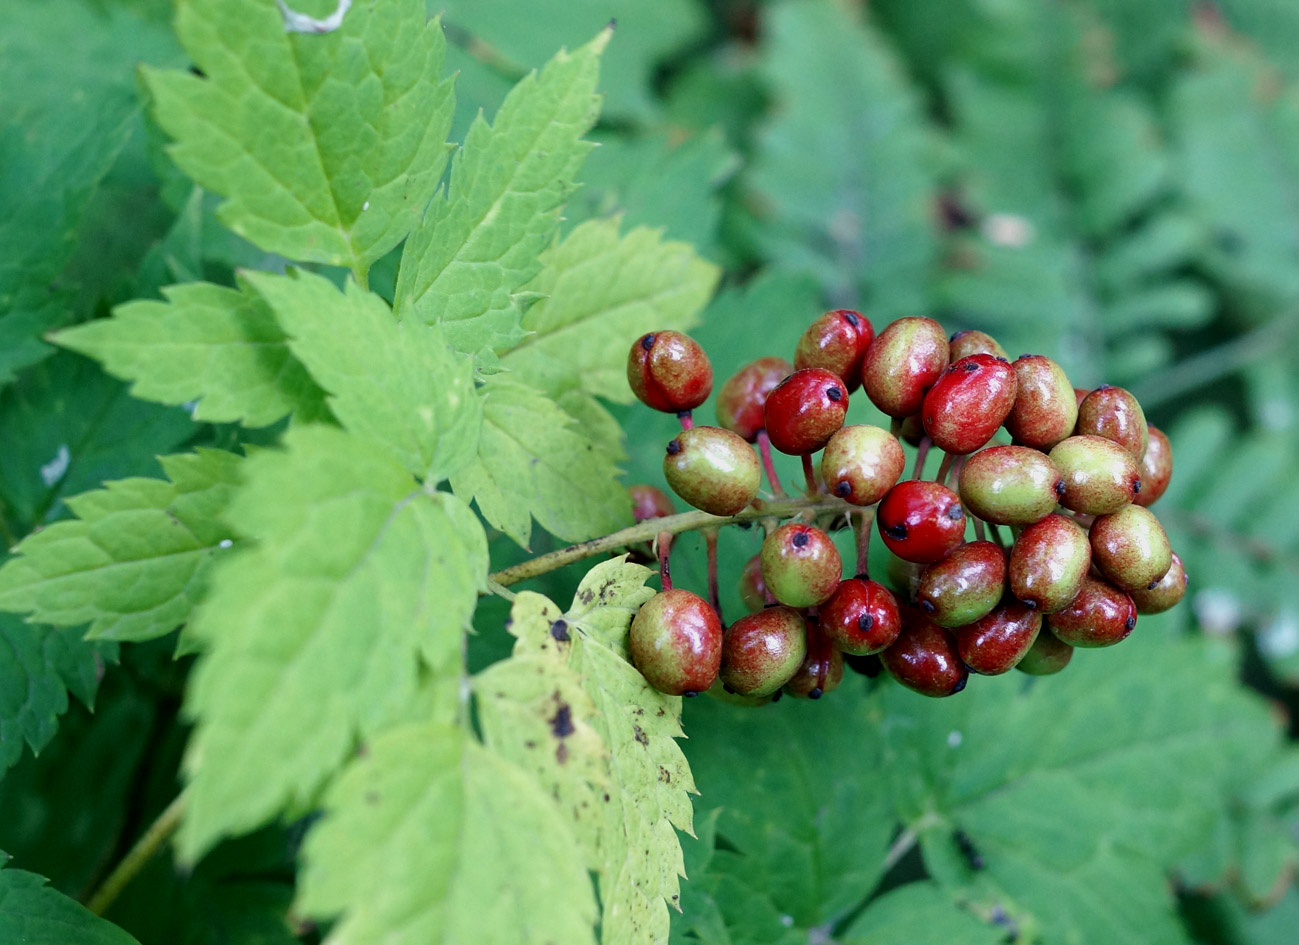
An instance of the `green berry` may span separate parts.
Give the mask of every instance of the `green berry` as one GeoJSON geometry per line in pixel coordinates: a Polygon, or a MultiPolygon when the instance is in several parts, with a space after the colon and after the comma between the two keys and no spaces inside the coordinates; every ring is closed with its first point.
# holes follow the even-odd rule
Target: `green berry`
{"type": "Polygon", "coordinates": [[[825,446],[820,465],[821,475],[828,491],[854,505],[867,506],[879,501],[899,479],[905,466],[905,456],[901,445],[893,435],[879,427],[867,425],[851,425],[838,430],[825,446]]]}
{"type": "Polygon", "coordinates": [[[1009,361],[1008,355],[1004,348],[994,339],[990,335],[978,330],[963,330],[953,334],[949,341],[949,363],[953,363],[965,357],[976,354],[987,354],[997,358],[1009,361]]]}
{"type": "Polygon", "coordinates": [[[1038,635],[1032,646],[1015,667],[1021,671],[1034,676],[1052,675],[1063,670],[1073,656],[1073,648],[1055,637],[1049,630],[1044,628],[1038,635]]]}
{"type": "Polygon", "coordinates": [[[1073,434],[1078,414],[1077,401],[1071,384],[1062,367],[1050,358],[1038,355],[1023,355],[1013,363],[1013,367],[1018,383],[1015,402],[1005,421],[1005,426],[1017,443],[1040,450],[1049,450],[1061,441],[1073,434]]]}
{"type": "Polygon", "coordinates": [[[680,589],[672,589],[655,595],[639,609],[631,625],[628,642],[633,664],[654,688],[671,696],[706,691],[716,680],[720,666],[723,635],[719,617],[708,603],[693,593],[680,589]]]}
{"type": "Polygon", "coordinates": [[[1172,552],[1166,533],[1153,513],[1141,506],[1129,505],[1111,514],[1099,516],[1089,528],[1093,562],[1099,571],[1115,585],[1125,591],[1135,591],[1149,588],[1159,582],[1171,568],[1172,552]]]}
{"type": "Polygon", "coordinates": [[[819,605],[829,599],[839,585],[842,575],[842,559],[831,538],[821,529],[801,523],[787,523],[774,530],[764,541],[761,552],[762,575],[767,587],[777,600],[791,607],[801,608],[819,605]]]}
{"type": "Polygon", "coordinates": [[[793,678],[807,654],[807,631],[804,619],[797,611],[787,607],[775,606],[739,618],[724,634],[720,674],[723,682],[732,692],[747,696],[770,696],[793,678]]]}
{"type": "Polygon", "coordinates": [[[668,445],[663,465],[665,477],[673,490],[690,505],[715,515],[732,515],[742,510],[756,497],[761,479],[761,468],[755,451],[737,434],[716,427],[696,426],[677,435],[668,445]]]}
{"type": "Polygon", "coordinates": [[[1041,521],[1025,528],[1017,538],[1011,552],[1008,570],[1008,581],[1011,592],[1031,608],[1044,615],[1064,608],[1078,592],[1091,564],[1091,548],[1087,535],[1074,521],[1058,514],[1052,514],[1041,521]]]}
{"type": "Polygon", "coordinates": [[[1020,446],[995,446],[970,456],[960,474],[959,491],[961,499],[972,515],[991,523],[1006,525],[1027,525],[1041,520],[1054,511],[1064,488],[1059,471],[1047,456],[1036,450],[1020,446]]]}
{"type": "Polygon", "coordinates": [[[1049,456],[1059,471],[1065,485],[1059,503],[1076,512],[1098,515],[1114,512],[1131,502],[1141,487],[1136,461],[1125,449],[1108,439],[1093,435],[1077,435],[1065,439],[1051,450],[1049,456]]]}
{"type": "Polygon", "coordinates": [[[974,622],[990,612],[1002,598],[1006,583],[1006,556],[998,546],[989,541],[974,541],[958,546],[946,559],[930,565],[921,573],[917,596],[920,607],[934,623],[942,627],[953,628],[974,622]]]}
{"type": "Polygon", "coordinates": [[[949,342],[941,326],[934,320],[923,317],[906,317],[889,324],[876,336],[864,356],[862,368],[862,385],[870,400],[883,412],[891,417],[904,418],[920,412],[926,391],[935,383],[949,363],[949,342]]]}

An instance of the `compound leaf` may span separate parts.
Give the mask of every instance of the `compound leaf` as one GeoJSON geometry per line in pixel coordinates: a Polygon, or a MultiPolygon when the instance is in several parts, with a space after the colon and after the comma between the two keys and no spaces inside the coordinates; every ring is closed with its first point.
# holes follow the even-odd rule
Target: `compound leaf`
{"type": "Polygon", "coordinates": [[[201,75],[175,71],[144,70],[159,122],[174,140],[170,153],[178,165],[200,185],[226,198],[217,215],[230,229],[268,251],[291,259],[345,266],[362,272],[406,236],[432,195],[446,162],[445,139],[453,111],[451,81],[439,81],[445,54],[440,22],[427,21],[422,0],[381,0],[351,7],[333,31],[297,32],[286,30],[286,10],[255,0],[183,0],[177,10],[176,31],[201,75]]]}
{"type": "Polygon", "coordinates": [[[0,941],[52,945],[56,943],[74,943],[78,945],[138,945],[135,939],[120,928],[90,912],[78,903],[46,885],[47,881],[43,877],[25,871],[9,869],[0,871],[0,941]]]}
{"type": "Polygon", "coordinates": [[[191,625],[193,637],[206,652],[196,667],[187,700],[187,712],[198,721],[185,764],[192,783],[188,816],[180,834],[181,850],[191,860],[220,836],[258,826],[285,808],[306,803],[346,758],[355,739],[392,724],[410,710],[423,674],[439,687],[458,664],[461,634],[472,614],[487,571],[486,538],[471,511],[451,494],[420,491],[408,471],[365,441],[331,427],[302,427],[286,434],[287,452],[260,452],[246,462],[245,486],[232,503],[227,518],[239,533],[257,538],[256,546],[232,556],[214,571],[211,591],[191,625]]]}
{"type": "Polygon", "coordinates": [[[108,483],[105,488],[66,500],[76,519],[56,523],[29,536],[14,549],[15,555],[0,570],[0,609],[30,614],[32,619],[65,627],[90,623],[89,638],[141,641],[166,634],[185,621],[205,592],[212,556],[217,548],[230,545],[235,534],[220,519],[238,484],[240,456],[216,450],[204,450],[160,459],[169,481],[135,478],[108,483]]]}
{"type": "Polygon", "coordinates": [[[521,339],[520,312],[511,296],[540,269],[538,258],[557,228],[560,208],[574,187],[573,178],[592,145],[582,138],[598,116],[599,100],[595,93],[600,56],[611,34],[607,30],[573,53],[559,52],[541,72],[527,76],[510,92],[491,126],[479,115],[454,161],[447,191],[435,199],[405,245],[393,307],[404,320],[409,313],[425,323],[442,322],[449,342],[461,352],[506,348],[521,339]]]}
{"type": "Polygon", "coordinates": [[[437,482],[464,465],[475,454],[483,407],[474,390],[472,360],[447,348],[440,330],[410,319],[398,324],[385,301],[348,280],[342,294],[324,277],[301,271],[295,278],[248,272],[247,280],[268,303],[289,337],[289,346],[329,395],[330,409],[347,430],[389,448],[414,475],[437,482]]]}

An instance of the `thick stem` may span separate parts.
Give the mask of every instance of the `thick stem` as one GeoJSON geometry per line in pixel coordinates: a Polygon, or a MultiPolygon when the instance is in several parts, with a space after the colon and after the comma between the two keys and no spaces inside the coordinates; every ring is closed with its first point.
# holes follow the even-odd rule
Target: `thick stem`
{"type": "Polygon", "coordinates": [[[112,904],[126,887],[162,848],[179,827],[186,805],[186,794],[180,793],[150,826],[117,866],[92,894],[87,903],[87,909],[97,915],[102,915],[112,904]]]}
{"type": "Polygon", "coordinates": [[[928,436],[924,436],[920,441],[917,448],[917,452],[911,478],[917,480],[923,477],[925,462],[931,445],[931,441],[928,436]]]}
{"type": "Polygon", "coordinates": [[[677,416],[680,422],[683,431],[687,431],[693,428],[692,410],[685,410],[678,412],[677,416]]]}
{"type": "Polygon", "coordinates": [[[869,577],[868,566],[868,559],[871,531],[876,511],[875,506],[861,511],[855,520],[856,550],[856,576],[864,578],[869,577]]]}
{"type": "Polygon", "coordinates": [[[973,520],[975,536],[977,540],[982,541],[986,540],[985,530],[983,521],[977,517],[969,516],[973,520]]]}
{"type": "Polygon", "coordinates": [[[670,572],[670,556],[673,533],[666,531],[661,531],[658,535],[656,541],[662,590],[666,592],[672,589],[672,584],[670,572]]]}
{"type": "Polygon", "coordinates": [[[717,614],[720,622],[725,626],[720,600],[720,595],[718,575],[718,530],[713,528],[703,530],[706,545],[708,578],[709,600],[713,609],[717,614]]]}
{"type": "Polygon", "coordinates": [[[757,432],[757,444],[763,467],[773,494],[777,498],[783,498],[785,494],[775,471],[771,451],[770,441],[765,427],[757,432]]]}
{"type": "Polygon", "coordinates": [[[945,451],[934,481],[942,485],[946,486],[948,476],[951,470],[954,459],[953,454],[945,451]]]}
{"type": "Polygon", "coordinates": [[[997,525],[988,522],[987,527],[993,541],[1004,551],[1006,550],[1004,539],[997,525]]]}
{"type": "Polygon", "coordinates": [[[817,495],[820,490],[818,484],[815,469],[812,460],[811,454],[803,454],[801,457],[803,470],[806,483],[806,493],[809,497],[817,495]]]}

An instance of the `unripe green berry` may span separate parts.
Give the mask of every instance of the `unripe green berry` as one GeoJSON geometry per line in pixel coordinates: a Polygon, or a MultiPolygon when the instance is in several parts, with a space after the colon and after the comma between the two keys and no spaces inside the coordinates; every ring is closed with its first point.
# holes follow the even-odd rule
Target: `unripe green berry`
{"type": "Polygon", "coordinates": [[[1148,425],[1140,404],[1131,393],[1121,388],[1105,385],[1092,391],[1080,404],[1076,430],[1079,435],[1098,435],[1111,440],[1127,450],[1135,461],[1140,461],[1146,451],[1148,442],[1148,425]]]}
{"type": "Polygon", "coordinates": [[[1111,513],[1130,503],[1141,487],[1136,461],[1125,449],[1108,439],[1093,435],[1077,435],[1065,439],[1051,450],[1049,457],[1059,471],[1064,484],[1064,490],[1060,497],[1060,504],[1073,511],[1095,515],[1111,513]]]}
{"type": "Polygon", "coordinates": [[[1173,553],[1168,571],[1153,588],[1146,587],[1129,592],[1133,600],[1139,614],[1155,614],[1164,612],[1177,605],[1184,597],[1187,589],[1188,579],[1181,560],[1177,554],[1173,553]]]}
{"type": "Polygon", "coordinates": [[[1153,513],[1141,506],[1129,505],[1111,514],[1099,516],[1090,527],[1091,559],[1099,571],[1115,585],[1125,591],[1143,590],[1157,584],[1169,571],[1172,560],[1172,552],[1166,533],[1153,513]]]}
{"type": "Polygon", "coordinates": [[[891,417],[904,418],[920,412],[926,391],[933,385],[948,364],[949,342],[941,326],[931,319],[922,317],[907,317],[894,321],[882,330],[867,349],[862,365],[862,384],[869,398],[883,412],[891,417]]]}
{"type": "Polygon", "coordinates": [[[673,490],[690,505],[715,515],[733,515],[745,508],[757,495],[761,479],[761,467],[753,448],[735,433],[715,427],[696,426],[679,434],[669,443],[663,465],[665,477],[673,490]]]}
{"type": "Polygon", "coordinates": [[[1011,552],[1008,570],[1008,580],[1010,591],[1032,609],[1044,614],[1056,612],[1066,606],[1078,592],[1091,564],[1091,549],[1087,535],[1074,521],[1058,514],[1052,514],[1041,521],[1025,528],[1017,538],[1011,552]]]}
{"type": "Polygon", "coordinates": [[[831,538],[821,529],[801,523],[787,523],[774,530],[764,541],[761,552],[762,575],[767,587],[777,600],[791,607],[801,608],[819,605],[829,599],[837,588],[842,576],[842,559],[831,538]]]}
{"type": "Polygon", "coordinates": [[[724,632],[720,678],[731,691],[746,696],[771,696],[792,679],[807,654],[807,633],[805,621],[797,611],[787,607],[775,606],[742,617],[724,632]]]}
{"type": "Polygon", "coordinates": [[[1023,355],[1013,363],[1013,368],[1018,382],[1016,400],[1005,421],[1005,426],[1017,443],[1040,450],[1049,450],[1061,441],[1073,434],[1078,414],[1077,402],[1070,382],[1062,367],[1050,358],[1038,355],[1023,355]]]}
{"type": "Polygon", "coordinates": [[[899,479],[905,466],[905,455],[900,443],[892,434],[876,426],[851,424],[837,431],[825,446],[820,465],[821,475],[828,491],[852,504],[865,507],[879,501],[899,479]]]}
{"type": "Polygon", "coordinates": [[[1040,634],[1043,616],[1013,598],[1008,598],[981,619],[957,631],[958,651],[963,661],[972,671],[985,675],[1000,675],[1017,666],[1034,644],[1040,634]]]}
{"type": "Polygon", "coordinates": [[[1047,626],[1057,638],[1073,647],[1092,648],[1111,646],[1125,639],[1136,626],[1137,612],[1131,597],[1106,581],[1088,576],[1084,581],[1076,597],[1063,609],[1046,617],[1047,626]]]}
{"type": "Polygon", "coordinates": [[[1073,655],[1073,648],[1054,636],[1047,628],[1043,628],[1036,638],[1032,646],[1015,667],[1029,675],[1041,676],[1052,675],[1061,671],[1067,666],[1073,655]]]}
{"type": "Polygon", "coordinates": [[[666,694],[677,695],[706,691],[717,677],[720,666],[723,636],[719,618],[710,605],[697,595],[681,589],[673,589],[657,594],[642,606],[632,621],[628,641],[632,662],[653,687],[666,694]]]}
{"type": "Polygon", "coordinates": [[[1006,525],[1027,525],[1041,520],[1054,511],[1064,487],[1059,471],[1047,456],[1036,450],[1020,446],[996,446],[981,451],[970,457],[961,472],[959,487],[961,500],[973,515],[990,523],[1006,525]]]}
{"type": "Polygon", "coordinates": [[[948,628],[963,626],[978,620],[990,612],[1001,600],[1006,584],[1006,556],[998,546],[988,541],[973,541],[959,546],[946,558],[929,566],[921,573],[917,597],[920,607],[936,625],[948,628]]]}

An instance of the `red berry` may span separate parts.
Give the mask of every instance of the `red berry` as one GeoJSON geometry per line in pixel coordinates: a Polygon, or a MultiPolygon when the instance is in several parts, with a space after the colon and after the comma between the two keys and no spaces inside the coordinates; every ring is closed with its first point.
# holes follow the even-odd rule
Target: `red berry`
{"type": "Polygon", "coordinates": [[[712,367],[704,351],[692,338],[675,331],[660,331],[642,336],[630,348],[627,365],[628,382],[635,395],[649,407],[663,412],[676,413],[691,410],[703,403],[711,392],[713,381],[712,367]]]}
{"type": "Polygon", "coordinates": [[[1018,444],[1046,451],[1074,433],[1078,411],[1076,398],[1069,380],[1062,367],[1050,358],[1038,355],[1023,355],[1013,363],[1017,381],[1017,392],[1015,402],[1005,421],[1005,426],[1018,444]]]}
{"type": "Polygon", "coordinates": [[[1121,388],[1105,385],[1091,392],[1079,405],[1077,431],[1078,435],[1095,435],[1104,437],[1117,443],[1129,452],[1138,463],[1147,449],[1148,439],[1148,425],[1139,403],[1132,394],[1121,388]]]}
{"type": "Polygon", "coordinates": [[[1008,415],[1015,400],[1017,383],[1014,371],[1008,363],[986,354],[975,354],[961,359],[948,367],[925,396],[922,413],[924,428],[936,446],[950,453],[967,454],[982,447],[991,439],[1008,415]]]}
{"type": "Polygon", "coordinates": [[[783,691],[797,698],[819,699],[823,695],[837,688],[842,681],[844,670],[843,654],[836,648],[819,628],[817,621],[810,619],[807,623],[807,650],[805,658],[794,675],[784,687],[783,691]]]}
{"type": "Polygon", "coordinates": [[[640,608],[632,622],[628,641],[633,664],[654,688],[671,695],[702,692],[708,689],[716,679],[720,665],[723,635],[719,618],[707,601],[685,590],[673,589],[655,595],[640,608]]]}
{"type": "Polygon", "coordinates": [[[960,545],[943,560],[928,566],[921,574],[917,595],[919,606],[935,624],[948,628],[959,627],[980,619],[987,614],[1001,601],[1006,584],[1006,554],[995,544],[988,541],[974,541],[960,545]]]}
{"type": "Polygon", "coordinates": [[[768,604],[766,585],[761,572],[761,554],[755,554],[744,564],[738,583],[739,592],[746,608],[750,613],[762,610],[768,604]]]}
{"type": "Polygon", "coordinates": [[[1168,610],[1181,601],[1186,593],[1188,578],[1180,558],[1176,553],[1172,553],[1170,567],[1166,573],[1153,588],[1149,587],[1129,591],[1139,614],[1157,614],[1168,610]]]}
{"type": "Polygon", "coordinates": [[[842,428],[848,404],[848,394],[843,382],[837,375],[822,369],[811,368],[798,371],[780,383],[768,396],[765,407],[765,423],[772,446],[782,452],[793,455],[809,454],[821,449],[836,431],[842,428]]]}
{"type": "Polygon", "coordinates": [[[792,679],[807,655],[807,632],[804,618],[794,609],[778,606],[747,615],[734,623],[724,634],[720,675],[724,684],[734,693],[750,696],[767,696],[773,694],[792,679]]]}
{"type": "Polygon", "coordinates": [[[826,444],[820,465],[821,476],[827,488],[835,495],[854,505],[863,506],[874,505],[897,482],[905,467],[905,455],[900,444],[892,434],[878,427],[867,425],[849,425],[837,431],[826,444]]]}
{"type": "Polygon", "coordinates": [[[1138,466],[1142,487],[1135,497],[1134,502],[1139,505],[1148,507],[1163,495],[1169,484],[1173,470],[1172,448],[1167,436],[1159,429],[1150,424],[1148,445],[1144,455],[1138,466]]]}
{"type": "Polygon", "coordinates": [[[897,320],[884,328],[871,344],[863,360],[862,383],[869,398],[883,412],[891,417],[904,418],[920,412],[927,389],[934,384],[948,364],[949,342],[941,326],[930,318],[909,317],[897,320]]]}
{"type": "Polygon", "coordinates": [[[1008,360],[1007,352],[998,342],[989,335],[981,331],[975,330],[963,330],[953,334],[949,341],[949,361],[953,362],[974,354],[987,354],[997,358],[1008,360]]]}
{"type": "Polygon", "coordinates": [[[1079,590],[1091,564],[1091,548],[1086,533],[1072,520],[1058,514],[1053,514],[1023,529],[1012,548],[1008,568],[1008,582],[1011,592],[1031,608],[1045,614],[1060,610],[1072,600],[1079,590]]]}
{"type": "Polygon", "coordinates": [[[886,546],[899,558],[916,563],[930,563],[941,560],[962,543],[965,531],[965,517],[957,495],[945,486],[930,481],[908,480],[895,485],[879,504],[877,515],[878,528],[886,546]]]}
{"type": "Polygon", "coordinates": [[[982,618],[958,631],[958,648],[961,658],[972,671],[985,675],[998,675],[1007,672],[1018,664],[1034,644],[1042,628],[1042,616],[1013,598],[1007,598],[1004,602],[982,618]]]}
{"type": "Polygon", "coordinates": [[[841,582],[834,594],[820,609],[819,616],[822,631],[843,653],[860,656],[878,653],[893,643],[902,628],[898,604],[893,595],[882,585],[861,577],[855,577],[841,582]]]}
{"type": "Polygon", "coordinates": [[[794,362],[795,369],[818,368],[830,371],[843,379],[848,390],[853,391],[859,386],[862,359],[874,336],[873,326],[861,313],[846,309],[839,309],[825,313],[814,321],[803,334],[797,345],[794,362]]]}
{"type": "Polygon", "coordinates": [[[719,425],[738,434],[750,443],[757,439],[757,432],[765,426],[764,409],[768,394],[795,370],[789,362],[779,357],[763,357],[744,366],[723,384],[717,399],[717,413],[719,425]]]}
{"type": "Polygon", "coordinates": [[[652,485],[646,484],[636,484],[628,487],[632,500],[634,521],[638,523],[651,519],[669,516],[675,514],[676,510],[670,497],[660,489],[652,485]]]}
{"type": "Polygon", "coordinates": [[[1087,577],[1075,598],[1063,609],[1046,617],[1047,626],[1057,638],[1073,647],[1093,648],[1113,645],[1125,639],[1136,626],[1137,618],[1136,606],[1129,595],[1103,580],[1087,577]]]}
{"type": "Polygon", "coordinates": [[[885,669],[901,684],[923,695],[934,697],[950,696],[963,690],[968,680],[968,670],[959,656],[955,637],[951,631],[937,626],[913,609],[907,608],[903,612],[903,629],[897,640],[879,655],[885,669]]]}
{"type": "Polygon", "coordinates": [[[762,575],[767,587],[776,599],[786,605],[799,608],[819,605],[829,599],[838,586],[842,576],[842,559],[831,538],[818,527],[792,522],[780,526],[765,539],[761,551],[762,575]]]}

